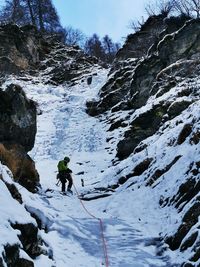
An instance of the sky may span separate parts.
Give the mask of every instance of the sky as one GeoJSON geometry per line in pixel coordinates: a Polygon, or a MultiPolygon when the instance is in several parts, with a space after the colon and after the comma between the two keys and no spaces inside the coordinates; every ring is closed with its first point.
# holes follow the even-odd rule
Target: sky
{"type": "Polygon", "coordinates": [[[52,0],[56,8],[61,20],[61,24],[65,27],[66,26],[71,26],[74,28],[80,29],[82,32],[88,36],[90,36],[94,33],[97,33],[101,38],[107,34],[111,37],[114,42],[122,42],[123,38],[127,36],[127,34],[131,33],[131,29],[127,28],[131,20],[139,20],[143,17],[146,17],[145,9],[145,5],[151,0],[145,0],[52,0]]]}
{"type": "MultiPolygon", "coordinates": [[[[153,2],[153,0],[52,0],[60,18],[61,23],[63,27],[72,26],[73,28],[80,29],[85,35],[89,37],[93,35],[93,33],[97,33],[101,38],[107,34],[111,37],[114,42],[118,42],[123,43],[124,39],[132,30],[128,27],[131,20],[137,21],[142,19],[142,17],[146,18],[145,6],[149,3],[153,2]]],[[[5,0],[0,0],[0,6],[3,6],[5,4],[5,0]]]]}

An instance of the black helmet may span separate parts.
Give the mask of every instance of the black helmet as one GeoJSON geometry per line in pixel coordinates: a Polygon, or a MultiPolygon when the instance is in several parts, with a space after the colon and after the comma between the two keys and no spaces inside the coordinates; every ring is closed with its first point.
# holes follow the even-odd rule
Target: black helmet
{"type": "Polygon", "coordinates": [[[64,157],[64,161],[68,162],[66,163],[70,162],[70,158],[68,157],[64,157]]]}

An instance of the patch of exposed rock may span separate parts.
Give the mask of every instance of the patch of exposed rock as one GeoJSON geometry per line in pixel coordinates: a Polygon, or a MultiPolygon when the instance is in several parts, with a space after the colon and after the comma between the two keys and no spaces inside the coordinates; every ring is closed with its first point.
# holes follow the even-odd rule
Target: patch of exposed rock
{"type": "Polygon", "coordinates": [[[17,25],[7,24],[9,25],[0,26],[0,71],[1,75],[8,74],[18,74],[22,71],[31,68],[35,68],[39,62],[44,52],[42,39],[37,32],[35,27],[31,26],[18,27],[17,25]]]}
{"type": "Polygon", "coordinates": [[[127,45],[130,47],[135,45],[133,37],[128,39],[127,40],[127,44],[122,48],[120,53],[124,50],[124,54],[127,54],[129,58],[120,61],[120,56],[117,57],[112,70],[110,77],[100,92],[100,101],[96,103],[88,103],[88,113],[91,115],[96,115],[104,112],[110,110],[114,111],[119,106],[123,109],[135,109],[139,108],[145,104],[150,96],[154,94],[162,95],[161,94],[167,91],[179,82],[181,78],[192,77],[199,74],[199,54],[200,50],[199,43],[199,32],[200,24],[199,20],[190,20],[178,31],[169,34],[169,29],[173,30],[172,23],[167,22],[170,26],[161,34],[156,42],[156,49],[149,50],[149,54],[142,58],[140,54],[131,59],[131,55],[127,51],[127,45]],[[117,83],[117,80],[122,81],[121,85],[117,83]],[[134,61],[137,64],[128,64],[134,61]],[[164,33],[168,33],[165,36],[164,33]],[[115,76],[118,78],[113,78],[115,76]]]}
{"type": "Polygon", "coordinates": [[[17,143],[23,146],[27,152],[33,148],[35,138],[36,130],[36,104],[31,100],[27,98],[22,88],[18,85],[11,84],[3,91],[2,89],[0,92],[0,142],[8,142],[17,143]]]}
{"type": "Polygon", "coordinates": [[[59,84],[66,82],[73,85],[77,81],[79,81],[81,77],[85,75],[89,77],[88,84],[91,83],[92,76],[97,74],[92,71],[94,66],[100,64],[97,58],[86,55],[78,46],[72,46],[70,47],[60,43],[55,43],[51,50],[51,51],[41,63],[40,69],[43,73],[44,78],[46,83],[59,84]]]}
{"type": "Polygon", "coordinates": [[[0,90],[0,158],[1,162],[7,166],[12,171],[14,179],[31,191],[35,191],[36,186],[39,184],[39,177],[37,172],[33,161],[27,154],[28,151],[32,149],[34,144],[36,131],[36,107],[35,103],[27,98],[22,88],[18,85],[11,84],[4,90],[0,90]]]}

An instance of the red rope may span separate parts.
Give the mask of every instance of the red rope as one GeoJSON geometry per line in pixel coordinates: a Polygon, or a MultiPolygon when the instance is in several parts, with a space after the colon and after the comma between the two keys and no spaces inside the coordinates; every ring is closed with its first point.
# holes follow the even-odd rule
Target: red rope
{"type": "MultiPolygon", "coordinates": [[[[108,254],[107,250],[107,246],[105,237],[104,232],[103,221],[102,219],[95,216],[91,213],[88,210],[83,203],[83,201],[79,198],[81,204],[83,208],[89,216],[90,216],[94,219],[98,220],[100,225],[101,237],[102,238],[103,250],[105,261],[105,266],[108,267],[109,267],[108,254]]],[[[75,185],[73,183],[74,188],[76,192],[77,196],[79,196],[78,190],[77,190],[75,185]]]]}

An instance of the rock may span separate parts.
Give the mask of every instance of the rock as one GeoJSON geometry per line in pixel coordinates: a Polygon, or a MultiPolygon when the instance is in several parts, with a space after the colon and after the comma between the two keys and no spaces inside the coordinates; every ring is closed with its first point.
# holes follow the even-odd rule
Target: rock
{"type": "MultiPolygon", "coordinates": [[[[33,161],[26,153],[33,148],[35,140],[36,130],[36,104],[31,100],[27,99],[26,95],[20,86],[12,84],[7,87],[5,91],[0,91],[0,158],[1,162],[7,166],[11,171],[15,180],[32,192],[35,192],[36,188],[39,184],[39,176],[35,168],[35,165],[33,161]]],[[[9,189],[14,193],[14,189],[13,187],[9,189]]],[[[21,202],[20,197],[17,193],[18,196],[15,195],[21,202]]]]}
{"type": "Polygon", "coordinates": [[[178,101],[171,104],[168,109],[167,112],[171,119],[172,118],[173,118],[177,116],[188,107],[191,103],[191,101],[184,100],[182,101],[178,101]]]}
{"type": "Polygon", "coordinates": [[[20,194],[18,190],[14,184],[10,184],[6,182],[5,183],[6,185],[13,198],[15,199],[21,204],[23,203],[21,194],[20,194]]]}
{"type": "Polygon", "coordinates": [[[27,99],[26,95],[20,86],[12,84],[7,87],[5,91],[0,91],[0,142],[11,142],[15,143],[20,144],[28,151],[32,149],[34,145],[35,138],[36,132],[36,104],[31,100],[27,99]]]}
{"type": "Polygon", "coordinates": [[[34,267],[34,263],[33,262],[26,259],[20,258],[19,258],[16,263],[15,266],[16,267],[34,267]]]}
{"type": "Polygon", "coordinates": [[[7,73],[12,73],[19,74],[21,70],[26,70],[30,68],[35,66],[39,63],[40,57],[39,47],[40,45],[39,37],[36,31],[35,27],[31,26],[21,27],[21,28],[16,25],[8,24],[7,25],[1,26],[0,29],[0,72],[4,74],[7,73]]]}
{"type": "Polygon", "coordinates": [[[5,252],[4,259],[7,264],[8,267],[34,267],[34,263],[33,262],[26,259],[21,258],[20,255],[19,249],[19,245],[15,245],[9,246],[11,245],[6,245],[4,248],[5,252]]]}
{"type": "MultiPolygon", "coordinates": [[[[193,204],[185,214],[183,218],[182,224],[180,226],[174,236],[168,237],[167,237],[165,241],[167,242],[170,247],[170,249],[175,250],[179,248],[183,240],[193,226],[198,222],[198,218],[200,215],[200,202],[197,202],[193,204]]],[[[194,257],[196,258],[195,255],[194,257]]],[[[198,255],[198,252],[197,253],[198,255]]]]}
{"type": "Polygon", "coordinates": [[[150,47],[157,41],[159,34],[160,33],[165,29],[167,25],[166,25],[164,20],[166,16],[164,15],[154,15],[149,17],[145,23],[141,26],[140,30],[136,31],[136,33],[128,35],[128,36],[124,45],[118,52],[116,56],[116,61],[119,60],[123,60],[129,58],[143,57],[147,54],[150,47]]]}
{"type": "Polygon", "coordinates": [[[185,142],[186,138],[191,134],[193,125],[191,124],[185,124],[178,137],[177,144],[180,145],[184,142],[185,142]]]}
{"type": "MultiPolygon", "coordinates": [[[[146,32],[140,31],[128,37],[127,42],[118,53],[108,81],[101,90],[100,95],[101,99],[98,103],[94,103],[93,110],[93,114],[99,114],[111,109],[123,102],[123,109],[137,109],[143,106],[151,95],[159,92],[158,97],[177,84],[177,77],[191,77],[195,75],[199,75],[199,69],[200,61],[199,57],[200,49],[199,41],[200,37],[199,31],[200,27],[200,23],[198,19],[189,21],[183,26],[183,25],[187,18],[172,19],[169,24],[164,26],[163,17],[156,16],[158,17],[149,19],[143,27],[148,29],[146,32]],[[141,45],[146,45],[146,51],[149,46],[145,41],[145,35],[150,36],[158,23],[154,21],[158,21],[159,28],[160,32],[165,29],[161,35],[158,34],[154,44],[154,48],[148,51],[148,56],[146,56],[141,59],[141,53],[144,57],[144,51],[142,52],[141,45]],[[179,25],[184,27],[177,31],[179,25]],[[138,38],[142,40],[142,44],[136,39],[138,38]],[[174,24],[176,20],[180,22],[176,25],[174,24]],[[170,32],[174,29],[177,30],[173,33],[170,32]],[[125,72],[129,77],[124,77],[125,72]],[[188,33],[192,37],[188,39],[188,33]],[[117,80],[121,81],[118,86],[117,80]],[[136,56],[138,60],[134,60],[136,56]],[[96,107],[95,113],[94,111],[94,107],[96,107]],[[166,35],[166,33],[171,33],[171,34],[166,35]]],[[[153,42],[152,38],[149,42],[153,42]]]]}
{"type": "Polygon", "coordinates": [[[112,75],[111,73],[111,76],[106,83],[101,89],[100,93],[101,99],[100,101],[92,101],[88,103],[87,104],[88,109],[87,110],[88,114],[92,115],[93,116],[100,114],[112,108],[112,112],[119,110],[122,106],[122,110],[131,109],[130,102],[126,97],[127,94],[130,88],[131,79],[132,77],[133,71],[137,63],[137,60],[132,60],[134,61],[124,63],[123,67],[120,64],[119,70],[118,70],[112,75]],[[123,102],[119,108],[118,105],[120,105],[120,102],[123,102]]]}
{"type": "Polygon", "coordinates": [[[91,76],[87,78],[87,83],[89,86],[92,82],[92,76],[91,76]]]}
{"type": "MultiPolygon", "coordinates": [[[[175,197],[172,203],[175,203],[175,207],[181,211],[184,207],[183,203],[184,204],[186,204],[195,197],[195,195],[199,192],[200,188],[200,181],[196,180],[195,177],[191,177],[186,180],[186,182],[181,184],[175,197]]],[[[198,174],[197,175],[198,177],[198,174]]]]}
{"type": "Polygon", "coordinates": [[[200,131],[196,130],[198,131],[192,133],[192,137],[190,139],[190,144],[193,144],[197,145],[199,143],[200,139],[200,131]]]}
{"type": "Polygon", "coordinates": [[[137,165],[135,167],[130,174],[129,174],[125,176],[120,177],[118,181],[118,184],[124,184],[128,179],[133,177],[135,176],[139,176],[143,174],[149,167],[151,163],[153,160],[152,158],[149,158],[145,159],[137,165]]]}
{"type": "Polygon", "coordinates": [[[146,184],[148,186],[152,186],[154,183],[156,181],[165,173],[170,170],[171,167],[175,165],[174,164],[182,157],[180,156],[176,156],[172,161],[172,162],[167,165],[166,166],[165,168],[160,170],[161,169],[157,169],[154,173],[148,180],[146,184]]]}
{"type": "Polygon", "coordinates": [[[189,59],[192,55],[199,52],[200,50],[200,44],[199,40],[200,36],[199,31],[200,33],[200,24],[198,19],[196,20],[191,20],[187,22],[186,23],[184,27],[182,27],[179,31],[174,33],[170,35],[165,36],[165,37],[162,42],[159,43],[158,48],[159,57],[164,60],[166,61],[166,60],[170,63],[175,62],[181,58],[185,58],[189,59]],[[187,37],[190,36],[190,38],[187,37]]]}
{"type": "Polygon", "coordinates": [[[195,267],[193,264],[189,263],[184,263],[180,266],[183,267],[195,267]]]}
{"type": "Polygon", "coordinates": [[[86,78],[87,82],[92,82],[92,76],[96,74],[91,71],[94,65],[99,63],[97,59],[93,57],[88,56],[77,46],[69,47],[61,43],[60,46],[55,45],[51,47],[50,53],[46,57],[44,62],[40,65],[40,69],[44,71],[45,70],[46,83],[56,84],[61,84],[66,82],[72,85],[76,84],[82,77],[86,78]]]}
{"type": "Polygon", "coordinates": [[[161,121],[162,123],[162,118],[165,113],[165,107],[160,106],[158,105],[159,106],[154,106],[152,109],[145,112],[138,116],[131,124],[131,129],[125,132],[124,137],[124,139],[119,142],[117,146],[117,155],[116,155],[119,159],[123,159],[129,156],[139,144],[142,141],[146,138],[154,134],[159,128],[161,121]]]}
{"type": "Polygon", "coordinates": [[[200,258],[200,248],[199,248],[195,251],[194,255],[190,258],[190,261],[197,262],[200,258]]]}
{"type": "Polygon", "coordinates": [[[7,245],[4,247],[5,253],[5,254],[4,258],[6,262],[9,267],[14,267],[19,257],[19,244],[14,244],[16,245],[7,245]]]}
{"type": "Polygon", "coordinates": [[[186,250],[190,247],[192,247],[196,240],[198,236],[198,231],[195,232],[184,241],[180,248],[180,251],[182,251],[186,250]]]}
{"type": "Polygon", "coordinates": [[[21,234],[19,237],[20,241],[22,242],[23,248],[30,257],[33,258],[33,259],[42,254],[43,251],[42,250],[40,246],[40,241],[38,237],[38,228],[34,225],[32,223],[24,224],[20,224],[16,223],[11,226],[15,229],[16,229],[20,230],[21,234]]]}
{"type": "MultiPolygon", "coordinates": [[[[26,187],[29,191],[34,192],[37,190],[37,186],[39,185],[39,176],[37,171],[35,168],[35,164],[33,160],[27,154],[25,150],[22,146],[15,144],[1,144],[0,142],[0,159],[2,163],[8,167],[11,171],[13,175],[13,177],[15,181],[20,183],[22,186],[26,187]]],[[[18,194],[16,195],[20,200],[20,196],[17,196],[18,194]]]]}

